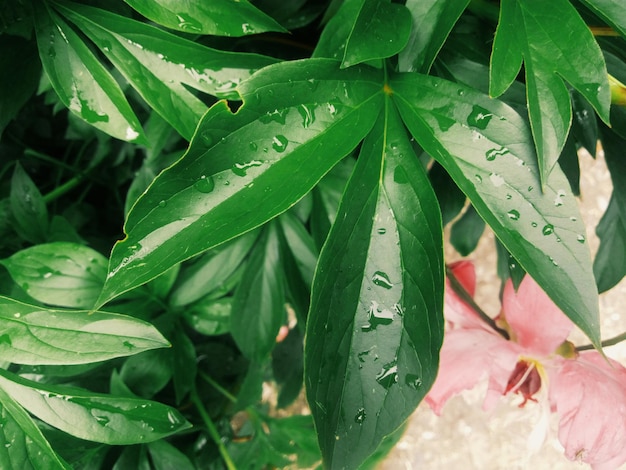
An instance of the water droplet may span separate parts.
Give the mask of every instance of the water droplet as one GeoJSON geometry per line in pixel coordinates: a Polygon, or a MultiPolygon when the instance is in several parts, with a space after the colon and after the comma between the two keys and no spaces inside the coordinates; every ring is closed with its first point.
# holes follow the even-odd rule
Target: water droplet
{"type": "Polygon", "coordinates": [[[554,226],[551,224],[547,224],[543,227],[542,231],[543,235],[548,236],[546,235],[551,235],[554,231],[554,226]]]}
{"type": "Polygon", "coordinates": [[[509,210],[511,211],[507,212],[507,216],[512,220],[519,220],[520,216],[520,215],[519,211],[515,210],[509,210]]]}
{"type": "Polygon", "coordinates": [[[289,141],[288,140],[285,136],[281,135],[277,135],[273,138],[272,142],[272,146],[275,151],[281,153],[285,151],[287,147],[289,141]]]}
{"type": "Polygon", "coordinates": [[[232,168],[233,173],[240,177],[246,176],[247,172],[249,168],[261,166],[263,162],[259,160],[251,160],[250,162],[244,163],[236,163],[232,168]]]}
{"type": "Polygon", "coordinates": [[[45,279],[49,279],[52,275],[52,272],[47,272],[43,274],[43,278],[45,279]]]}
{"type": "Polygon", "coordinates": [[[494,148],[487,151],[485,155],[485,156],[488,161],[492,161],[496,159],[498,156],[502,156],[510,152],[508,148],[504,147],[500,147],[499,149],[494,148]]]}
{"type": "Polygon", "coordinates": [[[370,350],[366,350],[359,353],[357,355],[359,362],[364,363],[365,361],[365,357],[370,354],[370,350]]]}
{"type": "Polygon", "coordinates": [[[255,28],[251,25],[247,23],[243,23],[241,26],[242,28],[242,32],[245,34],[252,34],[256,33],[256,32],[255,28]]]}
{"type": "Polygon", "coordinates": [[[554,204],[557,208],[558,207],[563,205],[563,201],[562,199],[565,195],[566,197],[566,192],[564,190],[560,189],[557,192],[557,194],[554,200],[554,204]]]}
{"type": "Polygon", "coordinates": [[[4,334],[0,335],[0,345],[3,344],[7,344],[8,346],[12,346],[12,342],[11,337],[7,334],[4,334]]]}
{"type": "Polygon", "coordinates": [[[158,204],[159,207],[164,208],[167,206],[167,201],[165,200],[161,200],[158,204]]]}
{"type": "Polygon", "coordinates": [[[19,312],[15,312],[13,316],[16,318],[20,318],[21,317],[21,313],[19,312]]]}
{"type": "Polygon", "coordinates": [[[132,350],[136,348],[136,346],[132,343],[128,341],[124,341],[123,344],[128,350],[132,350]]]}
{"type": "Polygon", "coordinates": [[[404,310],[402,306],[400,304],[396,303],[392,306],[395,311],[399,316],[403,316],[404,314],[404,310]]]}
{"type": "Polygon", "coordinates": [[[372,282],[376,285],[382,287],[386,289],[391,289],[393,286],[387,274],[383,272],[379,271],[375,272],[372,278],[372,282]]]}
{"type": "Polygon", "coordinates": [[[530,192],[535,188],[532,186],[528,186],[527,190],[529,191],[527,192],[530,192]]]}
{"type": "Polygon", "coordinates": [[[366,412],[364,408],[359,408],[356,415],[355,416],[354,421],[358,424],[362,424],[363,422],[366,418],[366,412]]]}
{"type": "Polygon", "coordinates": [[[183,13],[180,13],[176,15],[178,22],[178,27],[185,31],[193,32],[198,33],[202,32],[202,25],[197,20],[190,16],[183,13]]]}
{"type": "Polygon", "coordinates": [[[422,385],[422,381],[420,377],[414,374],[407,374],[405,378],[405,383],[409,386],[415,389],[419,389],[422,385]]]}
{"type": "Polygon", "coordinates": [[[259,118],[260,122],[267,124],[271,122],[276,122],[282,125],[285,125],[287,114],[288,116],[289,109],[275,109],[274,111],[268,112],[264,115],[259,118]]]}
{"type": "Polygon", "coordinates": [[[482,183],[482,177],[480,175],[476,174],[475,176],[475,180],[479,183],[482,183]]]}
{"type": "Polygon", "coordinates": [[[463,96],[465,93],[465,91],[461,89],[458,90],[458,95],[461,96],[463,96]]]}
{"type": "Polygon", "coordinates": [[[314,107],[309,105],[303,104],[297,107],[299,113],[302,118],[302,125],[305,129],[315,122],[316,118],[315,115],[314,107]]]}
{"type": "Polygon", "coordinates": [[[208,176],[202,175],[199,180],[195,182],[193,186],[195,190],[199,191],[199,192],[207,194],[212,192],[215,186],[214,180],[212,176],[208,176]]]}
{"type": "Polygon", "coordinates": [[[513,199],[512,198],[512,195],[508,193],[506,195],[506,199],[509,200],[513,199]]]}
{"type": "Polygon", "coordinates": [[[97,423],[103,426],[106,426],[110,421],[109,417],[105,416],[95,415],[93,415],[97,423]]]}
{"type": "Polygon", "coordinates": [[[393,320],[393,312],[387,309],[383,308],[376,301],[372,301],[368,311],[368,322],[361,327],[362,331],[367,332],[376,329],[380,325],[389,325],[393,320]]]}
{"type": "Polygon", "coordinates": [[[468,117],[467,120],[468,125],[481,129],[486,129],[493,115],[490,111],[478,105],[474,105],[472,111],[468,117]]]}
{"type": "Polygon", "coordinates": [[[558,266],[559,265],[558,262],[557,262],[553,259],[554,258],[550,256],[549,259],[551,261],[554,266],[558,266]]]}
{"type": "Polygon", "coordinates": [[[533,222],[531,223],[532,227],[536,227],[538,226],[537,222],[533,222]]]}
{"type": "Polygon", "coordinates": [[[179,416],[172,411],[170,409],[167,414],[168,421],[173,425],[177,425],[181,423],[181,420],[179,416]]]}
{"type": "Polygon", "coordinates": [[[381,371],[376,375],[376,381],[385,388],[388,389],[393,385],[398,382],[397,363],[394,361],[384,365],[381,371]]]}
{"type": "Polygon", "coordinates": [[[378,234],[383,235],[386,233],[386,229],[384,228],[379,228],[377,231],[378,234]]]}
{"type": "Polygon", "coordinates": [[[328,103],[327,106],[328,111],[331,117],[335,117],[339,112],[339,105],[332,103],[328,103]]]}
{"type": "Polygon", "coordinates": [[[580,234],[578,235],[577,236],[577,241],[580,243],[585,243],[586,239],[584,235],[580,234]]]}
{"type": "Polygon", "coordinates": [[[250,150],[255,151],[257,151],[258,147],[259,146],[255,143],[253,142],[252,141],[249,145],[250,150]]]}
{"type": "Polygon", "coordinates": [[[577,221],[577,218],[573,216],[571,218],[570,216],[570,221],[575,222],[577,221]]]}

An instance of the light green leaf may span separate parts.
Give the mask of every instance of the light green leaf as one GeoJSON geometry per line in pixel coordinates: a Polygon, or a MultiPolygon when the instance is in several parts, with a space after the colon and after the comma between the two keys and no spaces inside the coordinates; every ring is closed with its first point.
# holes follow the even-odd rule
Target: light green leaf
{"type": "Polygon", "coordinates": [[[265,68],[241,86],[245,104],[233,115],[223,101],[213,106],[203,119],[187,153],[179,162],[162,173],[138,201],[129,214],[125,225],[126,239],[116,244],[112,252],[108,277],[99,301],[104,302],[159,275],[173,265],[257,227],[294,205],[342,158],[356,147],[373,123],[380,107],[381,92],[380,73],[368,68],[357,67],[342,71],[334,60],[314,59],[274,65],[265,68]]]}
{"type": "Polygon", "coordinates": [[[324,28],[312,56],[317,58],[324,57],[332,58],[340,60],[344,58],[347,40],[353,28],[363,4],[364,0],[343,0],[343,2],[324,28]]]}
{"type": "Polygon", "coordinates": [[[348,37],[341,67],[347,67],[368,61],[387,58],[401,51],[407,44],[411,29],[411,18],[404,5],[392,3],[385,0],[362,0],[359,13],[348,37]]]}
{"type": "Polygon", "coordinates": [[[373,130],[362,145],[361,153],[339,208],[339,215],[322,250],[315,277],[305,343],[305,379],[308,399],[314,419],[325,464],[329,468],[356,468],[410,415],[434,382],[438,366],[438,353],[443,337],[443,248],[441,218],[436,198],[391,100],[387,98],[385,108],[373,130]]]}
{"type": "Polygon", "coordinates": [[[173,29],[193,34],[205,34],[227,36],[241,36],[271,31],[286,32],[276,21],[255,7],[246,0],[212,0],[208,2],[191,2],[184,0],[124,0],[132,7],[146,17],[158,23],[173,29]]]}
{"type": "Polygon", "coordinates": [[[78,389],[37,383],[23,378],[4,370],[0,369],[0,387],[25,409],[46,423],[78,438],[113,445],[125,445],[151,442],[173,434],[191,426],[177,410],[160,403],[139,399],[118,397],[90,392],[78,389]]]}
{"type": "Polygon", "coordinates": [[[48,213],[45,202],[39,190],[20,164],[16,163],[13,175],[11,180],[10,201],[10,205],[16,224],[15,229],[21,237],[33,243],[40,243],[46,240],[48,229],[48,213]]]}
{"type": "Polygon", "coordinates": [[[3,360],[21,364],[42,365],[57,365],[81,364],[107,360],[112,358],[126,356],[150,349],[165,347],[169,344],[153,326],[141,320],[121,315],[99,312],[54,310],[22,303],[15,300],[0,296],[0,356],[3,360]]]}
{"type": "Polygon", "coordinates": [[[119,86],[111,75],[72,28],[57,15],[46,7],[42,6],[37,8],[37,23],[36,28],[39,53],[45,71],[61,101],[71,112],[93,126],[117,138],[133,142],[145,143],[145,138],[140,124],[119,86]]]}
{"type": "Polygon", "coordinates": [[[36,470],[42,469],[59,470],[69,470],[70,468],[54,451],[28,413],[1,388],[0,389],[0,437],[0,468],[7,469],[36,470]]]}
{"type": "Polygon", "coordinates": [[[595,344],[599,344],[598,298],[592,271],[590,255],[585,239],[585,230],[576,201],[562,172],[556,166],[541,192],[539,173],[529,130],[526,123],[513,109],[474,90],[444,80],[418,75],[403,74],[394,78],[390,84],[398,107],[405,123],[420,145],[444,167],[470,200],[477,211],[523,268],[535,279],[552,299],[589,337],[595,344]]]}
{"type": "Polygon", "coordinates": [[[152,26],[99,9],[83,5],[64,3],[57,7],[94,42],[154,110],[166,120],[184,137],[189,140],[192,136],[198,122],[207,109],[205,104],[185,87],[185,85],[219,97],[239,99],[236,87],[242,80],[249,77],[253,71],[275,62],[275,59],[252,54],[232,53],[212,49],[163,31],[152,26]]]}
{"type": "Polygon", "coordinates": [[[207,335],[218,335],[226,333],[230,331],[230,319],[232,308],[232,298],[229,297],[216,300],[201,300],[185,310],[184,315],[187,322],[193,329],[202,334],[207,335]]]}
{"type": "Polygon", "coordinates": [[[105,280],[107,271],[107,260],[104,256],[92,249],[75,243],[63,242],[45,243],[19,251],[8,258],[0,261],[7,269],[16,283],[22,287],[30,296],[39,301],[48,304],[65,307],[82,308],[92,308],[101,290],[105,280]]]}
{"type": "Polygon", "coordinates": [[[606,67],[602,53],[591,32],[568,0],[556,0],[549,2],[542,0],[502,0],[499,23],[496,33],[491,60],[490,91],[491,96],[499,96],[506,90],[517,76],[523,59],[525,67],[528,107],[533,136],[537,150],[541,182],[545,184],[558,159],[567,137],[572,117],[570,98],[564,79],[588,100],[604,122],[609,123],[610,94],[606,67]]]}

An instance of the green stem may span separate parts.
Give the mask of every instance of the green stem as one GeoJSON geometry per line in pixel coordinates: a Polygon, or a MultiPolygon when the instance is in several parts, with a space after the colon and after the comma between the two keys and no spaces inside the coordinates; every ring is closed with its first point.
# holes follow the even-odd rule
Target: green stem
{"type": "Polygon", "coordinates": [[[477,313],[479,317],[493,329],[507,340],[510,339],[509,334],[503,329],[497,326],[496,322],[485,312],[481,309],[454,274],[452,270],[446,267],[446,274],[450,282],[450,286],[457,296],[473,310],[477,313]]]}
{"type": "Polygon", "coordinates": [[[85,180],[86,176],[81,174],[72,178],[63,184],[57,187],[42,197],[44,201],[47,204],[55,200],[71,190],[77,186],[85,180]]]}
{"type": "MultiPolygon", "coordinates": [[[[610,346],[615,345],[625,340],[626,340],[626,332],[619,335],[601,342],[602,347],[606,347],[610,346]]],[[[591,344],[576,347],[576,351],[591,350],[596,348],[591,344]]]]}
{"type": "Polygon", "coordinates": [[[494,23],[498,23],[500,11],[498,6],[486,0],[471,0],[468,6],[468,10],[476,15],[487,19],[494,23]]]}
{"type": "Polygon", "coordinates": [[[42,161],[49,163],[54,166],[62,168],[75,174],[78,173],[77,169],[55,158],[29,148],[24,149],[24,155],[34,157],[42,161]]]}
{"type": "Polygon", "coordinates": [[[199,413],[208,431],[210,436],[216,445],[228,470],[237,470],[226,448],[223,443],[215,425],[205,408],[200,399],[195,388],[193,388],[191,394],[191,398],[199,413]]]}
{"type": "Polygon", "coordinates": [[[198,371],[198,375],[205,381],[213,387],[218,391],[231,402],[234,403],[237,401],[237,398],[206,374],[202,371],[198,371]]]}

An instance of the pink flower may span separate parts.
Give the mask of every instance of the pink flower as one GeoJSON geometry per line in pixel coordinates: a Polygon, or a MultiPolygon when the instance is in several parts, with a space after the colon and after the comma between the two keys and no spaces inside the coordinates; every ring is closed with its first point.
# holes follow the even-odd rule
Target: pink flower
{"type": "MultiPolygon", "coordinates": [[[[448,325],[441,352],[439,374],[425,401],[439,415],[445,402],[454,395],[464,390],[472,388],[484,378],[488,378],[488,391],[483,404],[483,409],[491,409],[502,394],[517,393],[523,397],[522,407],[528,400],[536,401],[535,395],[544,387],[549,397],[550,408],[559,415],[559,437],[568,458],[589,463],[594,470],[611,470],[626,461],[626,369],[619,363],[604,358],[596,351],[577,352],[567,340],[573,324],[552,302],[531,277],[526,275],[516,293],[510,280],[505,285],[501,312],[495,323],[510,336],[509,340],[489,325],[453,291],[448,280],[445,298],[445,314],[448,325]]],[[[464,261],[451,266],[454,276],[471,296],[476,286],[474,268],[470,262],[464,261]]]]}

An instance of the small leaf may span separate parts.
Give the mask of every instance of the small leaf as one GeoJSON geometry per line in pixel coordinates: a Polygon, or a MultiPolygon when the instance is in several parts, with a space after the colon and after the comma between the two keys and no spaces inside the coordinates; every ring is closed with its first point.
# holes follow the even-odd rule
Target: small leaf
{"type": "Polygon", "coordinates": [[[480,217],[471,204],[465,212],[452,226],[450,233],[450,241],[459,254],[466,256],[473,252],[476,248],[485,228],[485,222],[480,217]]]}
{"type": "Polygon", "coordinates": [[[474,90],[440,79],[417,75],[404,74],[394,78],[390,85],[394,92],[393,96],[405,123],[420,145],[441,164],[468,197],[476,210],[519,263],[540,285],[565,314],[587,334],[594,344],[599,345],[598,297],[592,272],[589,249],[585,240],[585,230],[576,201],[572,194],[566,179],[558,167],[554,169],[542,192],[534,149],[527,124],[513,109],[474,90]]]}
{"type": "Polygon", "coordinates": [[[190,327],[202,334],[207,335],[218,335],[230,332],[230,319],[232,308],[232,298],[228,297],[216,300],[211,299],[201,300],[184,311],[185,318],[190,327]]]}
{"type": "Polygon", "coordinates": [[[180,327],[175,329],[172,335],[172,358],[173,380],[177,406],[181,404],[183,400],[194,387],[197,371],[197,359],[194,344],[180,327]]]}
{"type": "Polygon", "coordinates": [[[48,214],[45,202],[39,190],[18,162],[15,167],[11,183],[10,200],[10,204],[14,219],[17,225],[15,229],[23,238],[33,243],[40,243],[46,240],[48,228],[48,214]]]}
{"type": "Polygon", "coordinates": [[[56,242],[47,244],[41,244],[19,251],[8,258],[0,261],[7,269],[16,283],[22,287],[30,296],[41,302],[57,306],[79,308],[92,308],[103,286],[107,271],[107,260],[104,256],[92,249],[79,244],[64,242],[56,242]]]}
{"type": "Polygon", "coordinates": [[[596,232],[600,240],[599,248],[594,261],[593,268],[599,292],[604,292],[610,289],[620,282],[622,278],[626,275],[626,224],[620,214],[620,209],[616,198],[612,197],[608,207],[605,213],[596,228],[596,232]]]}
{"type": "Polygon", "coordinates": [[[356,166],[341,203],[338,216],[320,256],[314,283],[305,344],[305,379],[308,399],[315,422],[324,461],[329,468],[358,468],[386,436],[394,431],[412,412],[434,382],[438,365],[438,354],[443,335],[443,259],[441,218],[436,198],[396,111],[388,98],[384,112],[363,144],[356,166]]]}
{"type": "Polygon", "coordinates": [[[442,215],[442,221],[444,226],[453,220],[462,210],[465,204],[466,198],[465,194],[458,188],[445,170],[435,161],[428,172],[429,180],[436,194],[442,215]]]}
{"type": "Polygon", "coordinates": [[[154,21],[167,27],[192,34],[204,34],[226,36],[241,36],[271,31],[286,32],[283,28],[273,19],[252,5],[246,0],[212,0],[208,2],[190,2],[182,0],[124,0],[141,14],[154,21]]]}
{"type": "Polygon", "coordinates": [[[37,12],[37,41],[40,57],[47,75],[62,103],[74,114],[95,127],[117,138],[128,141],[145,142],[142,129],[137,118],[132,110],[118,84],[78,35],[58,15],[44,7],[38,7],[37,12]]]}
{"type": "Polygon", "coordinates": [[[600,49],[588,27],[568,0],[556,0],[549,2],[541,0],[502,0],[499,23],[494,42],[491,64],[490,94],[497,97],[506,90],[516,77],[524,59],[530,122],[539,160],[540,178],[545,185],[565,143],[572,118],[569,94],[563,80],[569,82],[593,107],[604,122],[609,123],[610,93],[605,63],[600,49]]]}
{"type": "Polygon", "coordinates": [[[582,0],[584,4],[601,17],[605,21],[618,31],[620,32],[623,37],[626,37],[626,4],[621,0],[582,0]]]}
{"type": "Polygon", "coordinates": [[[152,398],[168,384],[173,374],[173,368],[171,362],[171,350],[160,349],[147,351],[134,355],[126,360],[120,370],[119,374],[119,378],[134,394],[144,398],[152,398]]]}
{"type": "Polygon", "coordinates": [[[372,60],[388,58],[402,50],[408,42],[411,28],[411,18],[405,6],[381,0],[362,0],[360,10],[348,38],[342,63],[342,67],[347,67],[372,60]]]}
{"type": "Polygon", "coordinates": [[[169,346],[168,343],[152,325],[134,318],[116,314],[100,312],[54,310],[22,303],[15,300],[0,296],[0,356],[3,360],[23,364],[39,365],[50,364],[82,364],[135,354],[145,350],[169,346]]]}
{"type": "Polygon", "coordinates": [[[188,457],[166,441],[162,440],[158,440],[148,444],[148,448],[155,470],[170,470],[174,469],[179,470],[194,470],[196,467],[191,462],[188,457]]]}
{"type": "Polygon", "coordinates": [[[0,467],[6,469],[34,469],[69,470],[70,468],[54,451],[28,413],[0,387],[0,434],[0,467]]]}
{"type": "Polygon", "coordinates": [[[86,440],[113,445],[125,445],[152,442],[190,427],[190,425],[177,410],[160,403],[139,399],[117,397],[85,391],[73,388],[42,384],[28,380],[4,370],[0,369],[0,387],[24,408],[41,420],[73,436],[86,440]]]}

